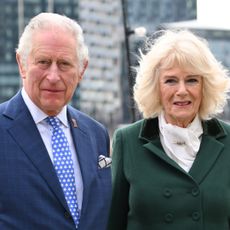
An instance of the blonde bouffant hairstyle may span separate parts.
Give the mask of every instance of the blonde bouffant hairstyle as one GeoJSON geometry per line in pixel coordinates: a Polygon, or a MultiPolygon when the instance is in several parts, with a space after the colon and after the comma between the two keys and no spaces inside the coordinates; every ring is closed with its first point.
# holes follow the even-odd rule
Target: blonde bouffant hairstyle
{"type": "Polygon", "coordinates": [[[137,69],[137,75],[134,87],[134,99],[140,112],[142,113],[144,118],[150,118],[158,116],[163,109],[161,103],[159,89],[159,78],[162,71],[176,66],[192,74],[201,76],[203,80],[203,96],[199,110],[199,117],[204,120],[210,119],[213,116],[223,111],[223,109],[227,101],[230,84],[230,79],[227,71],[220,62],[218,62],[210,50],[207,41],[204,39],[187,30],[165,30],[160,32],[160,34],[149,46],[147,53],[140,52],[139,66],[137,69]]]}

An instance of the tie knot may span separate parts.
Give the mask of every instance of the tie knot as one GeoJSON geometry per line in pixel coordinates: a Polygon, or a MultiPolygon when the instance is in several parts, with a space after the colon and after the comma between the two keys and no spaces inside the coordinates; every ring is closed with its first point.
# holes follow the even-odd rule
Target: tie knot
{"type": "Polygon", "coordinates": [[[49,116],[51,117],[48,117],[45,119],[47,123],[53,127],[54,128],[56,128],[60,126],[60,122],[58,118],[53,116],[49,116]]]}

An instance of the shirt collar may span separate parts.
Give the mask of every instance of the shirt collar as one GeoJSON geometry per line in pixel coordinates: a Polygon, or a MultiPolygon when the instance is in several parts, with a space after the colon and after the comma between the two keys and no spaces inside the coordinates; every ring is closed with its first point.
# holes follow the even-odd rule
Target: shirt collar
{"type": "MultiPolygon", "coordinates": [[[[21,92],[23,99],[31,114],[35,123],[37,124],[43,121],[48,115],[41,110],[30,98],[23,87],[21,92]]],[[[61,121],[64,126],[68,127],[67,112],[67,106],[64,106],[60,113],[56,116],[61,121]]]]}

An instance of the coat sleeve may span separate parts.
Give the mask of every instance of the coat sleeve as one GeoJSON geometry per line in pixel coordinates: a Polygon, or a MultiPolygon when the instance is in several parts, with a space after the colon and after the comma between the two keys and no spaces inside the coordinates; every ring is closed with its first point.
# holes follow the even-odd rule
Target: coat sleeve
{"type": "Polygon", "coordinates": [[[113,139],[112,162],[112,196],[112,200],[109,218],[108,225],[108,230],[123,230],[127,229],[127,217],[129,209],[128,201],[129,191],[129,184],[126,178],[124,170],[124,158],[123,143],[124,141],[122,136],[122,132],[123,131],[119,130],[115,132],[113,139]]]}

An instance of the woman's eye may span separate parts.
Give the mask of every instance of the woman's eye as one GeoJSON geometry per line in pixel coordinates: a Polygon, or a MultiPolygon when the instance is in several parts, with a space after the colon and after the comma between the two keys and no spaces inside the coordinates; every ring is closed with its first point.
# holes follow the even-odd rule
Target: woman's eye
{"type": "Polygon", "coordinates": [[[175,84],[177,81],[174,79],[166,79],[165,82],[165,84],[175,84]]]}
{"type": "Polygon", "coordinates": [[[199,82],[198,79],[194,78],[190,78],[192,79],[188,79],[187,82],[191,84],[194,84],[199,82]]]}

